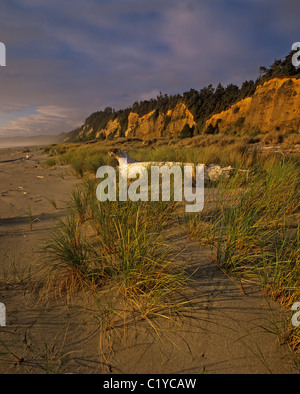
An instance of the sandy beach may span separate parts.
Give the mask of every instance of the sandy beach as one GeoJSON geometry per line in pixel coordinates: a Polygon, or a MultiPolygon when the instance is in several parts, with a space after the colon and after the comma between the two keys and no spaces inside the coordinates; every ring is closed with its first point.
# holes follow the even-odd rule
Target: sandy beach
{"type": "Polygon", "coordinates": [[[120,323],[117,329],[103,336],[100,332],[96,309],[79,292],[71,304],[66,304],[62,298],[45,303],[40,297],[41,289],[34,285],[38,282],[40,264],[43,259],[42,246],[56,224],[55,220],[65,214],[65,205],[74,186],[80,182],[68,166],[45,167],[43,163],[47,157],[39,147],[0,149],[0,301],[6,305],[6,327],[0,327],[0,353],[7,353],[0,357],[0,373],[51,373],[152,374],[158,373],[169,374],[261,373],[299,373],[299,365],[282,336],[278,339],[278,334],[284,332],[289,316],[279,305],[264,298],[259,288],[248,285],[243,290],[220,270],[213,258],[209,247],[202,247],[187,238],[183,227],[179,225],[173,230],[174,244],[178,250],[185,249],[178,257],[179,262],[186,265],[192,272],[196,271],[193,284],[189,291],[191,306],[176,324],[162,324],[163,329],[160,335],[153,335],[146,322],[134,319],[125,327],[120,323]],[[24,157],[31,154],[28,160],[6,161],[24,157]]]}

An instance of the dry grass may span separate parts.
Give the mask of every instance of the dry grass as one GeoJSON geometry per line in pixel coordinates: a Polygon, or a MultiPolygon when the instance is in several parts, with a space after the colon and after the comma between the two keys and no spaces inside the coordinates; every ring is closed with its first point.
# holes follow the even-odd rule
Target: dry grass
{"type": "MultiPolygon", "coordinates": [[[[254,281],[260,284],[265,295],[280,303],[290,309],[292,305],[300,299],[300,230],[299,214],[300,192],[300,172],[299,163],[292,161],[282,161],[266,160],[262,166],[256,168],[249,180],[242,183],[238,177],[217,186],[220,197],[213,209],[203,211],[196,217],[187,220],[188,231],[191,237],[195,238],[201,243],[209,243],[216,248],[216,258],[221,268],[229,275],[239,282],[248,281],[254,281]]],[[[291,344],[296,351],[300,351],[300,342],[299,329],[290,325],[291,337],[291,344]]]]}
{"type": "Polygon", "coordinates": [[[139,311],[141,318],[145,319],[158,313],[162,316],[170,310],[178,310],[181,305],[178,296],[182,294],[188,280],[187,275],[183,269],[175,265],[171,256],[172,249],[163,232],[166,227],[171,225],[176,218],[175,213],[175,203],[127,202],[111,201],[99,202],[96,197],[97,181],[87,178],[78,189],[74,191],[69,206],[69,212],[66,218],[58,222],[58,226],[47,242],[45,249],[46,258],[44,264],[47,286],[47,296],[51,293],[60,297],[65,296],[69,302],[75,292],[82,290],[96,296],[98,290],[109,289],[110,292],[117,293],[135,312],[139,311]]]}
{"type": "MultiPolygon", "coordinates": [[[[70,163],[78,175],[84,177],[88,173],[94,173],[102,163],[116,165],[107,153],[112,146],[127,150],[132,157],[142,161],[177,161],[199,163],[212,163],[250,170],[249,180],[238,176],[215,185],[219,195],[215,207],[188,218],[187,225],[189,235],[202,243],[209,244],[216,248],[216,257],[221,268],[240,282],[247,280],[259,282],[265,295],[290,308],[293,302],[300,301],[299,222],[300,180],[299,155],[260,149],[262,144],[280,144],[283,148],[299,142],[299,134],[292,132],[283,136],[278,130],[264,135],[237,138],[217,136],[199,136],[191,139],[164,141],[143,145],[143,141],[114,141],[77,146],[71,145],[58,148],[58,155],[54,156],[56,163],[70,163]]],[[[74,191],[72,198],[72,213],[83,235],[91,233],[96,234],[83,241],[87,250],[78,274],[75,256],[70,256],[71,275],[75,282],[93,287],[109,283],[118,289],[118,293],[145,317],[161,310],[163,305],[171,310],[175,304],[173,297],[176,292],[183,289],[187,279],[170,261],[167,242],[162,231],[165,226],[170,225],[169,216],[174,207],[162,204],[108,202],[100,205],[94,198],[93,181],[87,181],[83,189],[74,191]]],[[[300,328],[290,327],[290,344],[296,351],[300,351],[300,328]]],[[[55,268],[65,273],[65,263],[60,262],[55,268]]],[[[70,240],[62,248],[64,254],[70,240]]],[[[81,253],[79,242],[77,252],[81,253]]]]}

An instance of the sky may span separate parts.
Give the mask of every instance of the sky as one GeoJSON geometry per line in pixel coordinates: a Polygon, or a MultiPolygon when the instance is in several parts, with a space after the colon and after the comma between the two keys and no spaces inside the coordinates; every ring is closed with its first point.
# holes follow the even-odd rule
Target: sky
{"type": "Polygon", "coordinates": [[[93,112],[102,110],[109,106],[117,110],[131,106],[134,102],[157,97],[160,91],[164,94],[180,94],[193,88],[198,90],[211,84],[215,87],[220,82],[225,86],[230,83],[240,85],[246,80],[257,79],[259,66],[270,66],[275,59],[282,59],[291,51],[292,43],[300,41],[300,0],[85,0],[0,0],[0,41],[6,46],[6,66],[0,67],[0,137],[51,135],[69,131],[83,124],[85,119],[93,112]]]}

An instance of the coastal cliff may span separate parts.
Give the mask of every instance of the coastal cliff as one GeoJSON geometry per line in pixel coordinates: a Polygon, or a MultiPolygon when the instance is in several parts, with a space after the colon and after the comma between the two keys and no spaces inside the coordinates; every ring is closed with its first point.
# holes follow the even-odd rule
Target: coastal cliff
{"type": "Polygon", "coordinates": [[[92,114],[80,128],[66,135],[63,141],[70,142],[75,141],[79,142],[97,139],[103,140],[107,139],[111,140],[121,137],[134,137],[146,140],[157,138],[182,138],[205,134],[244,135],[256,135],[276,131],[283,133],[298,133],[300,129],[300,79],[295,77],[275,78],[256,84],[247,82],[240,88],[233,85],[223,88],[220,84],[215,90],[210,86],[199,91],[193,90],[174,97],[162,96],[147,102],[137,103],[130,108],[116,112],[110,108],[92,114]]]}
{"type": "Polygon", "coordinates": [[[266,133],[275,130],[285,133],[291,131],[300,131],[300,80],[293,78],[284,78],[280,79],[276,78],[266,82],[258,86],[253,96],[245,98],[233,105],[227,110],[214,115],[206,121],[205,130],[214,129],[216,133],[229,134],[245,134],[266,133]]]}

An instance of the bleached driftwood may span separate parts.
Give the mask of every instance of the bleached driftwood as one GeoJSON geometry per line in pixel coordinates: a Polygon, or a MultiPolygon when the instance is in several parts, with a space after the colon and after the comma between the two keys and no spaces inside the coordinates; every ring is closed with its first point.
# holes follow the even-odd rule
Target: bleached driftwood
{"type": "MultiPolygon", "coordinates": [[[[155,161],[147,162],[139,162],[138,160],[134,159],[126,152],[119,149],[115,149],[111,151],[110,150],[109,155],[117,159],[119,163],[119,169],[121,173],[125,178],[128,175],[124,172],[135,166],[142,166],[146,168],[150,168],[152,166],[166,166],[170,167],[177,166],[183,166],[187,165],[192,166],[195,171],[195,167],[193,163],[174,162],[153,162],[155,161]],[[128,160],[127,161],[127,166],[128,167],[124,168],[124,159],[128,160]]],[[[218,181],[222,177],[229,178],[231,173],[235,170],[232,166],[222,167],[219,165],[212,164],[208,165],[203,164],[204,168],[204,181],[218,181]]],[[[242,171],[248,171],[246,170],[239,170],[242,171]]],[[[193,176],[195,173],[193,171],[193,176]]]]}

